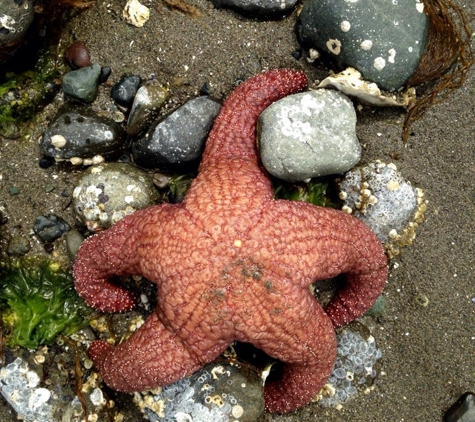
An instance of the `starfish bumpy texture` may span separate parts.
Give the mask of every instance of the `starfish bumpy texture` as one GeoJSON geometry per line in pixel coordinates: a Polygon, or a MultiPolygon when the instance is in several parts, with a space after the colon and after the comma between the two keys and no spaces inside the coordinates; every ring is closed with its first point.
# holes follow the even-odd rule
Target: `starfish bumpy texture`
{"type": "Polygon", "coordinates": [[[110,281],[116,275],[139,274],[158,285],[158,307],[130,338],[115,347],[103,341],[94,341],[88,352],[110,388],[131,392],[166,385],[191,374],[216,358],[234,341],[250,343],[284,363],[281,378],[265,385],[266,410],[273,412],[288,412],[303,406],[316,396],[332,371],[336,356],[336,339],[334,329],[357,318],[370,308],[383,289],[387,278],[386,259],[381,244],[371,230],[359,220],[338,210],[317,207],[307,203],[274,199],[269,177],[259,164],[255,142],[255,125],[259,114],[274,101],[305,88],[308,80],[303,72],[281,69],[263,73],[241,84],[226,100],[208,138],[198,174],[181,204],[163,204],[135,212],[108,229],[87,239],[80,248],[74,265],[75,285],[78,292],[91,306],[106,312],[127,311],[135,305],[135,295],[110,281]],[[308,287],[317,280],[330,278],[345,273],[344,282],[324,311],[308,287]]]}

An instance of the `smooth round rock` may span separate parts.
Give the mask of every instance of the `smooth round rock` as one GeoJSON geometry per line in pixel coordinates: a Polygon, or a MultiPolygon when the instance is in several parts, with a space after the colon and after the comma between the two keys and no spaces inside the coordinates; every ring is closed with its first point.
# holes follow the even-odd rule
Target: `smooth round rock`
{"type": "Polygon", "coordinates": [[[45,216],[40,216],[36,218],[33,230],[43,243],[50,243],[54,241],[71,229],[68,223],[62,218],[53,214],[49,214],[45,216]]]}
{"type": "Polygon", "coordinates": [[[92,65],[68,72],[62,76],[62,88],[65,94],[70,97],[85,103],[92,103],[97,97],[98,93],[99,77],[101,73],[101,67],[97,63],[92,65]]]}
{"type": "Polygon", "coordinates": [[[297,2],[297,0],[213,0],[213,3],[218,7],[229,7],[246,14],[259,16],[262,15],[276,15],[281,14],[293,8],[297,2]]]}
{"type": "Polygon", "coordinates": [[[475,421],[475,393],[471,392],[466,392],[451,406],[449,410],[445,413],[443,421],[446,422],[466,422],[475,421]]]}
{"type": "Polygon", "coordinates": [[[202,153],[206,139],[215,118],[219,111],[221,104],[203,95],[189,101],[174,111],[149,129],[147,134],[132,144],[132,153],[134,162],[145,168],[154,168],[161,165],[171,167],[198,160],[202,153]]]}
{"type": "Polygon", "coordinates": [[[76,69],[88,66],[90,66],[91,62],[91,58],[89,49],[87,47],[81,40],[75,42],[70,45],[66,52],[65,57],[68,63],[72,69],[76,69]]]}
{"type": "Polygon", "coordinates": [[[66,233],[66,247],[68,255],[72,263],[74,261],[80,246],[84,240],[84,236],[78,231],[74,229],[72,229],[66,233]]]}
{"type": "Polygon", "coordinates": [[[161,86],[156,85],[154,86],[143,86],[139,88],[135,96],[128,119],[126,131],[129,136],[136,136],[144,132],[157,116],[159,110],[163,105],[169,96],[169,91],[161,86]]]}
{"type": "Polygon", "coordinates": [[[124,150],[125,132],[118,124],[111,119],[99,116],[89,107],[71,104],[67,104],[59,110],[57,116],[45,132],[40,142],[40,148],[43,154],[59,160],[70,160],[74,158],[87,159],[97,156],[112,160],[119,157],[124,150]]]}
{"type": "Polygon", "coordinates": [[[6,60],[13,55],[16,50],[23,44],[26,34],[34,18],[35,13],[34,8],[34,2],[30,0],[17,1],[13,0],[0,0],[0,63],[6,60]]]}
{"type": "Polygon", "coordinates": [[[123,107],[129,108],[131,107],[138,89],[141,83],[141,79],[140,76],[134,75],[123,75],[119,81],[111,88],[111,98],[119,105],[123,107]]]}
{"type": "Polygon", "coordinates": [[[76,215],[86,226],[90,232],[96,232],[107,228],[121,219],[137,210],[153,205],[158,196],[153,184],[152,177],[145,172],[127,163],[106,163],[90,167],[80,179],[73,193],[73,204],[76,215]]]}
{"type": "Polygon", "coordinates": [[[321,89],[288,96],[274,103],[261,114],[258,121],[258,132],[259,146],[262,163],[269,173],[284,180],[291,181],[300,181],[315,177],[345,172],[353,167],[360,160],[361,148],[355,132],[356,120],[356,114],[352,103],[347,97],[337,91],[321,89]]]}
{"type": "Polygon", "coordinates": [[[298,36],[304,45],[313,47],[324,53],[337,67],[339,71],[349,67],[357,68],[365,79],[377,83],[380,88],[390,91],[400,90],[412,75],[419,64],[425,44],[429,23],[428,16],[423,12],[424,6],[420,0],[307,0],[304,4],[297,23],[298,36]]]}
{"type": "Polygon", "coordinates": [[[227,362],[220,362],[207,365],[188,378],[183,379],[165,387],[163,387],[160,394],[151,394],[139,404],[150,422],[178,420],[182,421],[205,422],[213,421],[228,422],[234,421],[247,422],[254,422],[261,416],[264,410],[263,382],[256,372],[244,366],[237,364],[231,364],[227,362]],[[162,410],[162,416],[153,411],[154,407],[162,410]]]}

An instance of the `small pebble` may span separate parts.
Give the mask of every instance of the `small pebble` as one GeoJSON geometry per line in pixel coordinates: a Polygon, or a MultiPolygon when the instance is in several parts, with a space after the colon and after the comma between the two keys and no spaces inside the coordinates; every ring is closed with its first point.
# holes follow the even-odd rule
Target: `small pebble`
{"type": "Polygon", "coordinates": [[[137,75],[124,75],[111,89],[111,98],[119,105],[128,109],[132,106],[133,101],[141,83],[141,78],[137,75]]]}
{"type": "Polygon", "coordinates": [[[70,46],[66,52],[66,59],[68,63],[73,70],[89,66],[91,64],[91,60],[90,51],[82,41],[76,41],[70,46]]]}
{"type": "Polygon", "coordinates": [[[110,66],[103,66],[102,68],[101,66],[101,71],[99,77],[99,81],[98,79],[99,84],[105,83],[108,79],[110,76],[112,72],[112,70],[110,66]]]}
{"type": "Polygon", "coordinates": [[[93,65],[81,68],[77,70],[70,71],[63,75],[62,82],[62,89],[67,96],[85,103],[92,103],[97,98],[98,92],[99,76],[102,68],[97,64],[93,64],[93,65]]]}
{"type": "Polygon", "coordinates": [[[72,262],[74,261],[80,246],[84,240],[84,236],[78,231],[74,229],[72,229],[66,233],[66,245],[68,256],[72,262]]]}
{"type": "Polygon", "coordinates": [[[31,248],[30,241],[24,236],[18,235],[12,237],[8,243],[7,250],[7,254],[11,256],[22,256],[29,252],[31,248]]]}
{"type": "Polygon", "coordinates": [[[33,230],[43,243],[48,243],[52,242],[60,237],[72,228],[68,225],[64,219],[53,214],[48,214],[45,216],[41,216],[37,217],[34,225],[33,230]]]}

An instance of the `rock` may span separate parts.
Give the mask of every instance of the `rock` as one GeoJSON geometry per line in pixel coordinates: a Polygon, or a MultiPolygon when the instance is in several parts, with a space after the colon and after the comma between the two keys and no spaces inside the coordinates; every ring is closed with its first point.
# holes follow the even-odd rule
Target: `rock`
{"type": "Polygon", "coordinates": [[[45,216],[40,216],[36,218],[33,230],[43,243],[49,243],[54,241],[60,237],[65,233],[70,230],[70,227],[63,218],[57,216],[53,214],[49,214],[45,216]]]}
{"type": "Polygon", "coordinates": [[[30,251],[31,247],[29,240],[24,236],[13,236],[10,240],[7,247],[7,254],[11,256],[22,256],[30,251]]]}
{"type": "Polygon", "coordinates": [[[65,94],[70,97],[81,101],[85,103],[92,103],[97,98],[98,92],[98,82],[101,72],[101,68],[97,63],[92,65],[68,72],[62,76],[62,88],[65,94]]]}
{"type": "Polygon", "coordinates": [[[293,8],[297,2],[297,0],[213,0],[213,3],[218,7],[228,7],[247,14],[254,15],[276,15],[281,14],[293,8]]]}
{"type": "Polygon", "coordinates": [[[134,75],[123,75],[119,81],[112,87],[111,92],[111,98],[120,106],[127,108],[131,107],[138,89],[141,83],[141,79],[140,76],[134,75]]]}
{"type": "Polygon", "coordinates": [[[84,239],[84,236],[78,231],[74,229],[72,229],[66,233],[66,247],[68,255],[72,263],[74,261],[79,248],[82,243],[84,239]]]}
{"type": "Polygon", "coordinates": [[[256,372],[247,367],[226,362],[208,364],[191,376],[164,387],[157,394],[151,393],[144,397],[136,395],[135,400],[151,422],[164,421],[182,421],[205,422],[212,421],[229,422],[238,420],[242,422],[255,422],[264,411],[263,382],[256,372]]]}
{"type": "Polygon", "coordinates": [[[84,163],[84,159],[91,159],[95,156],[99,156],[105,159],[114,159],[119,157],[124,149],[125,131],[117,123],[110,119],[98,116],[91,108],[84,106],[71,104],[67,104],[59,110],[57,116],[44,133],[40,143],[40,148],[43,154],[54,158],[58,161],[63,160],[70,160],[76,164],[84,163]]]}
{"type": "Polygon", "coordinates": [[[208,97],[202,96],[189,101],[174,111],[149,129],[147,134],[132,144],[132,153],[135,163],[146,168],[154,168],[158,166],[174,167],[186,163],[191,163],[197,161],[202,153],[207,136],[221,105],[208,97]]]}
{"type": "Polygon", "coordinates": [[[14,1],[10,0],[0,0],[0,63],[11,57],[15,52],[24,42],[25,37],[35,15],[33,0],[14,1]]]}
{"type": "Polygon", "coordinates": [[[423,12],[424,4],[419,0],[401,0],[385,1],[363,0],[340,1],[328,0],[308,0],[304,4],[298,20],[297,29],[300,40],[304,45],[316,48],[325,54],[337,67],[339,72],[347,67],[357,68],[366,80],[377,83],[380,88],[390,91],[400,90],[412,75],[419,64],[425,44],[429,22],[428,16],[423,12]]]}
{"type": "Polygon", "coordinates": [[[169,91],[163,87],[158,85],[154,86],[143,86],[139,88],[135,96],[128,119],[126,131],[129,136],[136,136],[147,130],[152,121],[156,118],[159,110],[168,98],[169,96],[169,91]]]}
{"type": "Polygon", "coordinates": [[[70,46],[66,52],[65,58],[72,69],[78,69],[84,67],[90,66],[91,62],[90,51],[82,41],[76,41],[70,46]]]}
{"type": "Polygon", "coordinates": [[[143,171],[127,163],[105,163],[100,165],[89,168],[80,179],[73,193],[73,204],[76,215],[87,227],[89,231],[96,232],[109,227],[125,216],[135,211],[153,205],[158,195],[154,188],[152,177],[143,171]]]}
{"type": "Polygon", "coordinates": [[[99,84],[105,83],[108,79],[110,76],[112,72],[112,70],[110,66],[102,66],[101,68],[101,72],[99,76],[99,84]]]}
{"type": "Polygon", "coordinates": [[[259,118],[258,125],[258,136],[261,159],[265,168],[274,176],[289,181],[301,181],[314,177],[341,173],[350,169],[360,160],[361,148],[355,133],[356,115],[352,102],[341,93],[331,90],[322,89],[288,96],[274,103],[263,112],[259,118]]]}
{"type": "Polygon", "coordinates": [[[340,198],[344,201],[343,211],[351,213],[363,221],[375,232],[379,239],[383,242],[390,257],[398,254],[400,247],[411,244],[415,236],[415,230],[418,224],[423,221],[426,205],[423,190],[412,187],[410,183],[404,180],[394,164],[387,164],[377,161],[362,167],[356,168],[347,173],[340,183],[340,198]]]}
{"type": "Polygon", "coordinates": [[[370,336],[365,340],[359,333],[347,329],[337,334],[337,357],[334,368],[327,382],[320,393],[315,400],[324,407],[335,407],[355,397],[359,392],[367,390],[373,383],[377,373],[374,367],[376,363],[382,356],[381,350],[376,347],[375,341],[374,337],[370,336]]]}
{"type": "Polygon", "coordinates": [[[466,392],[451,406],[449,410],[445,413],[443,421],[446,422],[468,422],[475,421],[475,394],[471,392],[466,392]]]}

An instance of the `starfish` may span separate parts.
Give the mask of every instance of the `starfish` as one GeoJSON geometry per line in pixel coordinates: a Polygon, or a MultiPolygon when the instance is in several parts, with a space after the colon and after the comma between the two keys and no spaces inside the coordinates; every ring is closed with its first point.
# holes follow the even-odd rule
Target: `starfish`
{"type": "Polygon", "coordinates": [[[350,322],[370,308],[383,289],[387,278],[386,258],[379,240],[367,226],[355,218],[338,210],[324,208],[301,202],[274,199],[269,177],[259,162],[256,149],[255,129],[257,117],[273,101],[306,88],[307,78],[303,72],[285,69],[265,72],[239,85],[225,102],[209,135],[198,173],[182,203],[152,206],[126,217],[107,230],[88,238],[81,246],[74,265],[75,288],[88,304],[102,311],[119,312],[131,309],[136,301],[133,293],[114,283],[112,277],[130,274],[141,275],[158,285],[158,303],[156,309],[130,338],[115,347],[102,340],[93,341],[88,351],[105,382],[113,389],[130,392],[166,385],[189,375],[216,358],[234,341],[250,343],[284,363],[281,378],[265,385],[265,406],[269,412],[288,412],[303,406],[316,396],[332,371],[336,356],[336,340],[334,328],[350,322]],[[308,287],[317,280],[330,278],[345,273],[344,282],[324,311],[308,287]]]}

